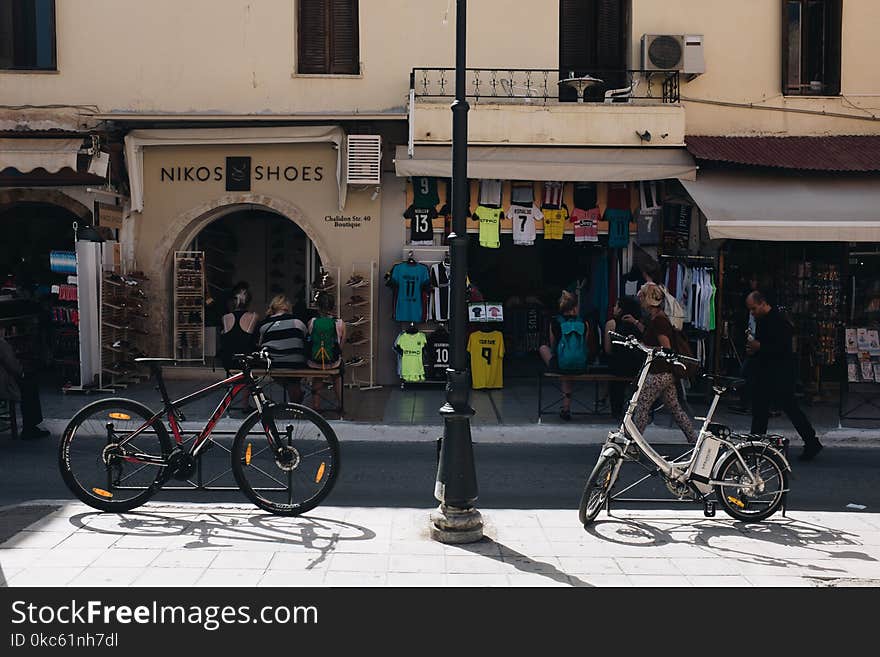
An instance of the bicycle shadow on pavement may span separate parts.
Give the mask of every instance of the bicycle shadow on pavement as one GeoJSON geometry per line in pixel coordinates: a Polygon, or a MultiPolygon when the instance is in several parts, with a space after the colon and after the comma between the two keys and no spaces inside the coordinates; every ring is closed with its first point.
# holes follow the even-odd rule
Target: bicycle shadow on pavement
{"type": "MultiPolygon", "coordinates": [[[[702,518],[688,521],[673,517],[644,519],[609,515],[607,519],[597,520],[585,530],[595,538],[630,547],[653,547],[676,544],[695,546],[714,555],[756,565],[785,568],[802,565],[803,559],[793,559],[760,552],[760,543],[770,543],[791,549],[802,548],[814,559],[854,559],[864,561],[878,561],[874,556],[854,550],[834,550],[835,547],[859,546],[858,535],[809,522],[788,517],[761,522],[717,521],[702,518]],[[742,549],[742,539],[749,539],[748,547],[756,549],[742,549]],[[732,544],[731,538],[737,540],[740,545],[732,544]]],[[[844,569],[824,567],[813,562],[810,567],[820,578],[822,573],[847,573],[844,569]]]]}
{"type": "Polygon", "coordinates": [[[368,528],[339,520],[314,516],[286,517],[269,514],[245,515],[239,512],[225,512],[221,510],[182,513],[130,512],[119,514],[108,514],[97,512],[86,512],[70,517],[70,523],[80,529],[100,534],[142,538],[148,540],[189,538],[184,544],[175,540],[167,549],[215,549],[228,548],[244,550],[262,544],[277,546],[297,546],[316,552],[315,557],[304,569],[312,569],[325,560],[342,542],[373,540],[377,534],[368,528]]]}
{"type": "Polygon", "coordinates": [[[555,566],[546,562],[538,561],[488,537],[484,537],[481,541],[470,544],[462,544],[454,546],[463,550],[504,563],[512,565],[518,570],[525,573],[539,575],[554,581],[577,587],[590,587],[594,586],[573,575],[568,574],[560,570],[555,566]],[[493,553],[491,549],[493,545],[498,547],[498,553],[493,553]]]}

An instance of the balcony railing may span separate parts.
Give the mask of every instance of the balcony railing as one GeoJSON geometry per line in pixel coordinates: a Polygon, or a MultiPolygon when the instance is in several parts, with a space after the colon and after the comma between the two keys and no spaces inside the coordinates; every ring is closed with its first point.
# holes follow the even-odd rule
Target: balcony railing
{"type": "MultiPolygon", "coordinates": [[[[650,70],[638,69],[616,70],[578,70],[561,72],[554,69],[499,69],[467,68],[466,97],[480,101],[525,103],[572,102],[580,101],[601,103],[606,102],[615,103],[637,101],[648,103],[676,103],[680,102],[679,72],[674,70],[650,70]],[[588,76],[598,80],[585,88],[582,95],[578,95],[574,87],[560,82],[570,77],[580,78],[588,76]]],[[[455,98],[455,68],[413,68],[410,77],[410,88],[415,99],[432,99],[455,98]]]]}

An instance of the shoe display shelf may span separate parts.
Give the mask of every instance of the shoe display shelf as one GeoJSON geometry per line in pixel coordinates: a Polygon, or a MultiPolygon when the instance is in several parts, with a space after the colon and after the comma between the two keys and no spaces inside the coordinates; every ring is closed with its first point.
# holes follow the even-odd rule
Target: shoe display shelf
{"type": "Polygon", "coordinates": [[[347,382],[345,386],[362,390],[374,390],[382,387],[375,384],[374,343],[375,330],[374,321],[374,295],[377,273],[377,263],[374,261],[352,262],[351,274],[345,283],[339,282],[345,291],[346,299],[341,311],[341,316],[346,324],[346,342],[342,347],[347,382]]]}
{"type": "Polygon", "coordinates": [[[205,302],[205,251],[176,251],[174,255],[174,288],[173,319],[174,359],[196,363],[205,363],[205,326],[204,322],[205,302]]]}
{"type": "Polygon", "coordinates": [[[150,321],[147,309],[149,280],[140,272],[122,274],[114,269],[105,269],[102,275],[100,316],[101,330],[101,371],[104,388],[121,389],[149,378],[149,374],[137,365],[135,358],[144,356],[146,351],[145,342],[149,332],[150,321]]]}

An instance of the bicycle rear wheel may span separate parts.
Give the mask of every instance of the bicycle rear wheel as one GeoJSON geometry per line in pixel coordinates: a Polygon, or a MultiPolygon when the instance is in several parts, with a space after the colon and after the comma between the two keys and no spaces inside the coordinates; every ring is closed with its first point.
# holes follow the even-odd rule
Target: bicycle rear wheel
{"type": "Polygon", "coordinates": [[[126,460],[126,456],[136,452],[166,460],[173,448],[172,441],[162,423],[158,421],[121,447],[119,443],[149,421],[153,414],[148,408],[139,403],[125,399],[105,399],[87,405],[73,417],[63,432],[59,446],[59,467],[63,480],[73,494],[89,506],[103,511],[116,512],[128,511],[145,503],[162,484],[165,467],[126,460]]]}
{"type": "Polygon", "coordinates": [[[614,482],[613,479],[619,455],[608,456],[601,454],[586,483],[579,506],[579,520],[585,527],[591,523],[605,504],[614,482]]]}
{"type": "Polygon", "coordinates": [[[736,519],[748,521],[759,521],[767,518],[777,511],[784,501],[784,495],[788,488],[788,478],[786,466],[775,453],[759,446],[746,446],[738,450],[749,471],[760,478],[757,486],[751,485],[748,474],[734,451],[729,453],[718,469],[718,480],[726,482],[715,487],[716,496],[727,514],[736,519]]]}
{"type": "Polygon", "coordinates": [[[243,493],[258,507],[277,515],[296,516],[311,510],[321,503],[331,491],[338,476],[340,465],[340,452],[337,438],[332,428],[317,412],[300,405],[291,403],[284,405],[271,405],[253,413],[244,422],[235,436],[232,448],[232,469],[236,480],[243,493]],[[274,424],[283,444],[281,454],[274,453],[269,444],[266,429],[274,424]]]}

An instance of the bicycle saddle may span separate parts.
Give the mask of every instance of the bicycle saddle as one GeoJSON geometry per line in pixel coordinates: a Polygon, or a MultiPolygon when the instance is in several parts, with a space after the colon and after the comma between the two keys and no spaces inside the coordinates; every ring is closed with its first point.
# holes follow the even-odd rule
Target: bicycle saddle
{"type": "Polygon", "coordinates": [[[711,384],[714,389],[718,390],[722,394],[728,390],[737,388],[746,383],[746,380],[742,378],[722,376],[707,374],[702,377],[711,384]]]}

